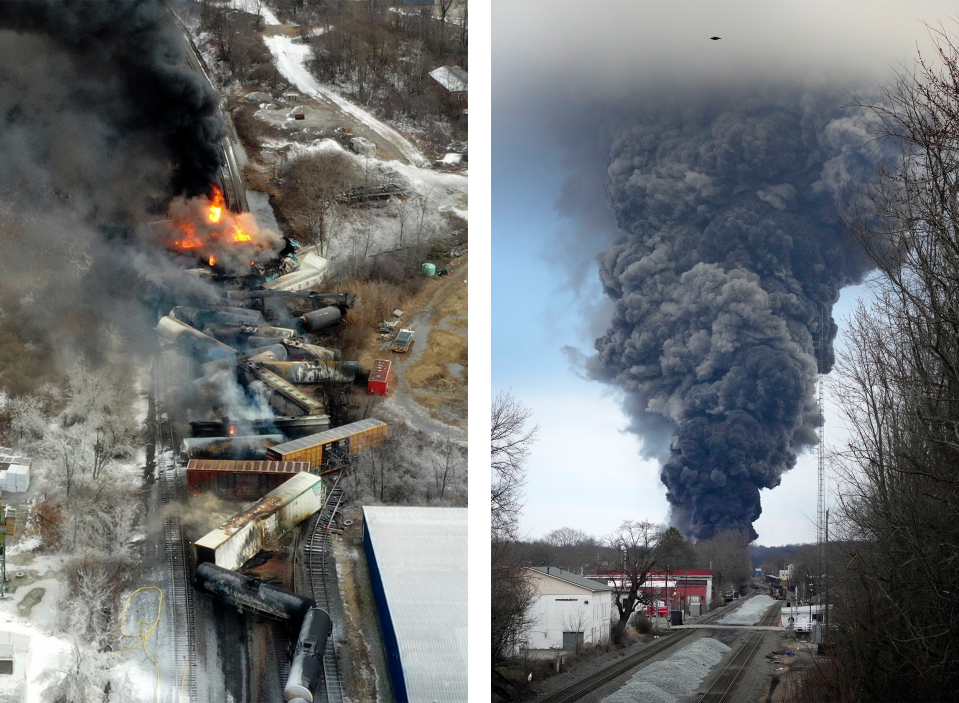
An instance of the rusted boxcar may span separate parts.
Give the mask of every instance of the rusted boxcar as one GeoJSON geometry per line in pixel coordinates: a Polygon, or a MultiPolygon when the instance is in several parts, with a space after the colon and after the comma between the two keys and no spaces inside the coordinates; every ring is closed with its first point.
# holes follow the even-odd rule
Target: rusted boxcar
{"type": "Polygon", "coordinates": [[[316,468],[329,468],[333,464],[370,447],[382,444],[387,438],[388,424],[370,418],[274,446],[268,450],[268,458],[273,460],[292,461],[309,461],[316,468]]]}
{"type": "Polygon", "coordinates": [[[193,460],[189,460],[186,471],[188,490],[195,495],[205,492],[211,492],[224,497],[253,502],[278,487],[297,473],[310,471],[310,462],[257,461],[193,460]]]}

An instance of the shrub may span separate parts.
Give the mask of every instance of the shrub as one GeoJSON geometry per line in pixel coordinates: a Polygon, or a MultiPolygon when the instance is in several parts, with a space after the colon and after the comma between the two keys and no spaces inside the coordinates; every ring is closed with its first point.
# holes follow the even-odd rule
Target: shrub
{"type": "Polygon", "coordinates": [[[635,612],[628,623],[640,634],[648,634],[652,631],[653,627],[651,619],[641,612],[635,612]]]}

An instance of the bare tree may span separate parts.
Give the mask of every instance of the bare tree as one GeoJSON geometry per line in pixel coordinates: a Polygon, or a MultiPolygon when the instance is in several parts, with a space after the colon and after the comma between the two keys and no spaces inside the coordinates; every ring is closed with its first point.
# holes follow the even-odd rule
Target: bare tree
{"type": "Polygon", "coordinates": [[[841,482],[838,529],[847,546],[829,554],[830,574],[838,569],[836,608],[844,626],[836,634],[848,700],[933,700],[952,697],[959,686],[955,654],[959,645],[959,560],[955,559],[959,542],[959,232],[959,53],[955,38],[940,27],[930,29],[937,46],[935,60],[920,56],[914,72],[901,72],[871,109],[877,143],[898,149],[897,158],[888,160],[848,224],[876,268],[872,303],[859,305],[849,322],[846,349],[839,353],[834,388],[850,431],[850,439],[836,451],[832,464],[841,482]]]}
{"type": "Polygon", "coordinates": [[[534,622],[530,611],[537,596],[534,585],[523,566],[519,564],[507,541],[494,539],[491,544],[491,646],[494,686],[510,686],[496,670],[517,653],[534,622]]]}
{"type": "Polygon", "coordinates": [[[285,187],[283,199],[286,207],[302,222],[300,236],[308,242],[319,244],[321,253],[325,252],[341,214],[342,206],[338,200],[359,178],[351,159],[343,153],[320,153],[305,156],[289,161],[283,166],[282,177],[285,187]]]}
{"type": "Polygon", "coordinates": [[[456,480],[456,472],[460,458],[457,444],[451,438],[446,438],[439,445],[438,454],[431,456],[436,492],[439,499],[445,498],[447,486],[456,480]]]}
{"type": "Polygon", "coordinates": [[[708,539],[697,542],[695,548],[700,563],[709,565],[713,575],[714,588],[719,592],[728,588],[739,589],[750,577],[752,564],[749,552],[750,534],[740,530],[727,530],[719,533],[708,539]]]}
{"type": "Polygon", "coordinates": [[[458,3],[459,0],[436,0],[436,6],[439,12],[440,16],[441,29],[440,32],[440,45],[442,48],[445,44],[445,33],[448,15],[453,6],[458,3]]]}
{"type": "Polygon", "coordinates": [[[611,637],[616,644],[620,644],[630,617],[639,605],[651,603],[651,599],[643,589],[652,570],[658,566],[656,550],[660,535],[654,524],[648,521],[626,520],[611,534],[605,538],[606,545],[615,550],[621,555],[623,566],[623,577],[618,583],[614,582],[613,595],[620,619],[612,626],[611,637]]]}
{"type": "Polygon", "coordinates": [[[521,489],[525,485],[526,477],[524,464],[529,455],[531,445],[535,441],[538,427],[526,429],[526,424],[533,412],[524,406],[508,392],[502,392],[493,398],[491,420],[491,460],[492,482],[491,491],[492,533],[494,538],[507,539],[516,539],[518,535],[518,519],[524,503],[521,489]]]}
{"type": "Polygon", "coordinates": [[[48,433],[44,439],[41,451],[49,463],[54,484],[58,489],[63,491],[64,498],[69,499],[77,481],[84,468],[84,462],[88,458],[87,436],[84,428],[81,426],[67,429],[59,427],[48,433]]]}
{"type": "Polygon", "coordinates": [[[514,655],[524,634],[531,624],[530,609],[535,597],[535,591],[525,569],[510,551],[511,543],[518,536],[520,514],[523,504],[521,489],[525,483],[525,463],[538,428],[527,429],[526,424],[533,413],[508,392],[502,392],[493,398],[491,413],[491,647],[494,688],[509,688],[510,684],[496,668],[514,655]]]}

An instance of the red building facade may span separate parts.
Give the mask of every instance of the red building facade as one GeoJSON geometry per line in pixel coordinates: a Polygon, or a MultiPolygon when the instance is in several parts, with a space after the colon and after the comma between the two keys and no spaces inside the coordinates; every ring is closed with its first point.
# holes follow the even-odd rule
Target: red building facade
{"type": "MultiPolygon", "coordinates": [[[[706,611],[712,592],[712,575],[710,570],[682,570],[652,570],[640,590],[651,604],[641,607],[647,615],[658,614],[665,617],[669,610],[682,610],[689,613],[689,605],[697,603],[702,604],[702,612],[706,611]]],[[[611,571],[589,577],[622,592],[624,588],[628,589],[629,577],[624,580],[623,571],[611,571]]]]}

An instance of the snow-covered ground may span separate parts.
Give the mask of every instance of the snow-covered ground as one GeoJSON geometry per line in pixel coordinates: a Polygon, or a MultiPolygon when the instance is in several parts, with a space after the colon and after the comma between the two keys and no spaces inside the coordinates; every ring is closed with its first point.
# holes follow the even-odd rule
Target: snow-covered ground
{"type": "Polygon", "coordinates": [[[635,703],[640,700],[646,703],[673,703],[694,693],[713,667],[721,661],[730,648],[721,642],[710,638],[702,638],[678,651],[667,659],[650,664],[632,676],[622,688],[603,699],[601,703],[635,703]]]}
{"type": "Polygon", "coordinates": [[[281,74],[301,92],[316,99],[333,104],[393,144],[402,156],[414,165],[426,165],[426,159],[412,144],[395,130],[364,110],[340,96],[328,87],[321,85],[305,66],[310,54],[310,46],[296,42],[293,38],[280,34],[270,36],[265,36],[264,41],[273,55],[277,68],[281,74]]]}
{"type": "Polygon", "coordinates": [[[726,625],[752,625],[758,623],[763,615],[776,601],[770,597],[765,595],[758,595],[745,601],[742,605],[731,614],[721,619],[720,623],[726,625]]]}
{"type": "Polygon", "coordinates": [[[324,255],[333,267],[362,250],[370,255],[397,248],[401,243],[409,246],[418,235],[425,241],[448,225],[445,220],[448,213],[468,222],[468,177],[460,173],[446,173],[409,165],[394,160],[386,162],[358,155],[346,150],[333,139],[321,139],[309,144],[275,139],[265,139],[262,145],[272,150],[284,150],[292,158],[315,153],[341,153],[353,159],[358,170],[369,174],[375,182],[386,182],[397,178],[408,185],[413,193],[408,199],[391,201],[382,208],[352,210],[351,215],[336,224],[324,255]]]}

